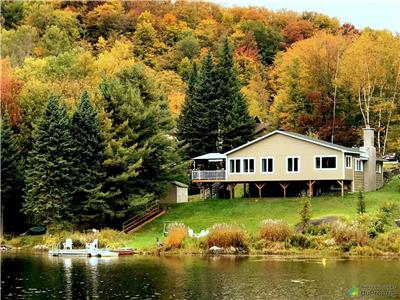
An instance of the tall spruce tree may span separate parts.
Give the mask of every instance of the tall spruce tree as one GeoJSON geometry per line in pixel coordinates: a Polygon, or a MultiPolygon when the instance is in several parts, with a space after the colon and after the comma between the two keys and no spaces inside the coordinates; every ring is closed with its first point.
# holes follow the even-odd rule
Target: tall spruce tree
{"type": "Polygon", "coordinates": [[[224,152],[239,146],[247,142],[252,139],[255,124],[248,111],[247,103],[243,95],[240,90],[240,82],[234,65],[232,49],[227,38],[224,38],[219,57],[219,61],[216,72],[216,96],[218,100],[218,116],[217,120],[218,124],[218,145],[219,151],[224,152]]]}
{"type": "Polygon", "coordinates": [[[218,130],[218,105],[215,92],[216,90],[215,84],[216,80],[216,75],[210,51],[202,62],[199,74],[195,78],[193,69],[186,96],[186,100],[178,122],[178,137],[188,145],[187,152],[190,157],[193,157],[210,152],[217,152],[218,130]]]}
{"type": "Polygon", "coordinates": [[[76,175],[74,182],[73,204],[72,209],[80,227],[103,226],[107,215],[110,213],[108,205],[102,192],[102,185],[105,178],[105,171],[103,164],[105,157],[105,148],[97,112],[94,109],[90,101],[88,93],[85,91],[82,96],[81,101],[71,120],[71,131],[74,148],[73,168],[76,175]]]}
{"type": "Polygon", "coordinates": [[[23,181],[21,159],[15,144],[13,131],[10,125],[8,113],[6,113],[1,120],[1,201],[1,211],[3,230],[8,233],[16,232],[21,229],[21,225],[23,225],[23,219],[20,212],[22,205],[22,193],[23,181]]]}
{"type": "Polygon", "coordinates": [[[64,223],[70,223],[72,219],[71,207],[71,203],[73,188],[74,172],[72,164],[72,157],[74,153],[73,142],[70,131],[70,123],[65,104],[59,102],[57,98],[53,97],[50,100],[38,124],[33,133],[34,140],[33,147],[28,156],[27,165],[25,175],[26,176],[25,199],[23,210],[31,219],[34,223],[52,226],[60,226],[64,223]]]}
{"type": "Polygon", "coordinates": [[[195,150],[191,147],[191,139],[193,136],[194,122],[193,118],[194,110],[195,102],[194,104],[193,97],[195,92],[197,76],[197,67],[195,63],[192,63],[192,66],[189,78],[184,102],[182,108],[182,112],[179,117],[177,121],[177,134],[179,139],[188,143],[188,148],[186,152],[186,159],[190,159],[194,154],[193,150],[195,150]]]}
{"type": "Polygon", "coordinates": [[[120,222],[130,210],[135,210],[143,204],[161,196],[164,192],[168,181],[185,179],[185,171],[186,165],[181,159],[182,152],[180,147],[173,135],[174,124],[164,95],[156,80],[148,75],[144,66],[138,64],[119,73],[115,79],[104,81],[101,86],[101,96],[103,100],[107,120],[105,124],[109,124],[107,139],[107,158],[105,162],[108,177],[104,187],[108,195],[108,200],[114,212],[114,219],[120,222]]]}

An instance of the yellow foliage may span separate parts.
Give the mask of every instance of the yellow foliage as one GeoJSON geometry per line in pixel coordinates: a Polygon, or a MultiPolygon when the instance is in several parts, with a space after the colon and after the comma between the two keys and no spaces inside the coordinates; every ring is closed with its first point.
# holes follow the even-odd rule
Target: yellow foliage
{"type": "Polygon", "coordinates": [[[97,67],[101,75],[113,75],[117,73],[126,68],[131,67],[134,63],[134,59],[132,54],[133,50],[133,45],[130,41],[126,40],[117,40],[112,48],[108,51],[102,52],[104,53],[99,54],[97,62],[97,67]]]}

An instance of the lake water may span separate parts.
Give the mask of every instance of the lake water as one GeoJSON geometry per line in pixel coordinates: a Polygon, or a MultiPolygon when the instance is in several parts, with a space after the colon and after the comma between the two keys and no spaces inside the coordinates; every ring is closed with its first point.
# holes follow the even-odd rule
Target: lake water
{"type": "Polygon", "coordinates": [[[21,254],[3,253],[1,260],[1,285],[2,299],[208,299],[350,299],[348,293],[351,288],[354,293],[370,293],[366,299],[400,299],[400,260],[368,258],[362,259],[342,259],[338,258],[318,259],[305,259],[262,257],[241,258],[229,257],[162,257],[136,256],[116,258],[68,258],[50,257],[46,254],[21,254]]]}

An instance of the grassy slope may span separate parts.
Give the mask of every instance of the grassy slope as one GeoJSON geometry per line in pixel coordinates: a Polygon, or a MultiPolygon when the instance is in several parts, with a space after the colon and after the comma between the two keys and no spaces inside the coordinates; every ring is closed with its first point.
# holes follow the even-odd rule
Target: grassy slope
{"type": "MultiPolygon", "coordinates": [[[[155,245],[157,236],[162,239],[163,221],[179,221],[184,223],[196,232],[209,227],[217,223],[234,223],[243,225],[247,231],[253,234],[257,232],[259,225],[261,221],[268,218],[285,220],[293,225],[299,222],[298,213],[299,203],[298,198],[285,198],[245,199],[237,198],[232,200],[213,200],[201,201],[171,206],[165,215],[148,224],[133,234],[127,246],[138,248],[145,248],[155,245]]],[[[342,200],[340,196],[330,196],[316,197],[312,199],[313,218],[325,216],[342,216],[351,218],[356,215],[356,211],[357,193],[346,195],[342,200]]],[[[376,211],[380,204],[386,201],[395,201],[400,202],[400,177],[398,176],[380,190],[375,192],[365,193],[367,212],[372,213],[376,211]]]]}

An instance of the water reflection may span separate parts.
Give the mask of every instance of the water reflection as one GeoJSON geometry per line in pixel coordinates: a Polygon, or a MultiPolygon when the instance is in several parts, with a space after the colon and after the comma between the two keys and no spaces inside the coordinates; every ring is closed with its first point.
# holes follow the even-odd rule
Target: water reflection
{"type": "Polygon", "coordinates": [[[2,298],[7,299],[205,299],[333,299],[346,298],[346,291],[354,286],[377,284],[400,284],[400,260],[366,259],[290,259],[258,257],[254,258],[216,257],[142,257],[138,256],[115,258],[68,258],[29,254],[25,255],[5,254],[2,258],[2,298]]]}

